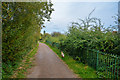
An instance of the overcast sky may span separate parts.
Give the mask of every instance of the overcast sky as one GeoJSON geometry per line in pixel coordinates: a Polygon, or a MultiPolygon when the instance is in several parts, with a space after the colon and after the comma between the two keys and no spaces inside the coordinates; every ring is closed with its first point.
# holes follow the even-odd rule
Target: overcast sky
{"type": "Polygon", "coordinates": [[[55,11],[53,11],[51,17],[51,21],[49,22],[46,21],[45,24],[46,28],[44,28],[41,30],[42,34],[44,30],[48,33],[54,32],[55,31],[63,33],[67,31],[68,29],[68,25],[70,25],[70,22],[77,21],[78,21],[78,18],[85,19],[91,11],[95,8],[96,8],[92,15],[90,16],[100,18],[105,27],[109,27],[109,25],[115,25],[114,23],[114,19],[111,17],[117,15],[118,13],[118,2],[53,2],[53,7],[55,11]]]}

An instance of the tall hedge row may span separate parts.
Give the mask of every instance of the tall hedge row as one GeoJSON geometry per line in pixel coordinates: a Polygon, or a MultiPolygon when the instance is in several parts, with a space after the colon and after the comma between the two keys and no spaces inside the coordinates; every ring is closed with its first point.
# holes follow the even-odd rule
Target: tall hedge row
{"type": "Polygon", "coordinates": [[[103,26],[100,20],[101,19],[96,18],[92,18],[88,17],[87,19],[83,20],[80,19],[80,22],[73,22],[71,26],[69,28],[69,30],[68,30],[66,39],[62,41],[61,45],[61,49],[69,53],[69,54],[78,56],[80,52],[81,53],[85,54],[82,51],[89,49],[95,49],[101,51],[105,53],[111,54],[120,55],[120,34],[116,33],[115,34],[112,28],[111,29],[107,29],[107,28],[103,26]]]}
{"type": "Polygon", "coordinates": [[[8,75],[11,75],[13,70],[15,70],[16,66],[18,66],[20,61],[21,61],[24,56],[33,48],[36,46],[38,40],[40,35],[40,31],[43,26],[45,19],[50,20],[50,16],[53,10],[51,2],[2,2],[2,53],[3,71],[3,77],[8,77],[8,75]]]}

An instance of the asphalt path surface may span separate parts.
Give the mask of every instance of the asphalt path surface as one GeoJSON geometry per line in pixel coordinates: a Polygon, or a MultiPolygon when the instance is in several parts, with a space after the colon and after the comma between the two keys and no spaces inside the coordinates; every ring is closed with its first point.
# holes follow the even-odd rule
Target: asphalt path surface
{"type": "Polygon", "coordinates": [[[29,74],[28,73],[27,78],[77,78],[76,76],[68,67],[56,54],[56,53],[53,52],[47,45],[43,43],[39,43],[39,46],[37,54],[35,55],[35,59],[34,63],[35,61],[35,65],[34,67],[30,69],[29,74]]]}

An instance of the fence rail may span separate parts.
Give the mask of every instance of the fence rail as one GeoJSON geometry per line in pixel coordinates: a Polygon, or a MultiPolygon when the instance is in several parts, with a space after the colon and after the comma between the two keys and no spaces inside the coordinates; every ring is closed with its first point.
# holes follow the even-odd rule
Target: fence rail
{"type": "MultiPolygon", "coordinates": [[[[119,79],[120,77],[120,57],[116,55],[104,53],[93,49],[88,49],[90,50],[86,49],[88,50],[79,50],[79,55],[78,53],[76,54],[70,55],[76,57],[77,55],[80,59],[80,61],[86,64],[87,64],[96,70],[97,74],[99,78],[106,78],[119,79]]],[[[45,41],[52,46],[54,46],[58,48],[60,47],[59,44],[54,42],[54,43],[50,41],[45,41]]]]}
{"type": "Polygon", "coordinates": [[[99,77],[104,78],[112,78],[116,79],[120,78],[120,61],[119,63],[120,59],[117,55],[116,55],[104,53],[93,49],[91,49],[86,52],[87,56],[86,55],[87,59],[87,64],[97,70],[97,73],[99,77]]]}

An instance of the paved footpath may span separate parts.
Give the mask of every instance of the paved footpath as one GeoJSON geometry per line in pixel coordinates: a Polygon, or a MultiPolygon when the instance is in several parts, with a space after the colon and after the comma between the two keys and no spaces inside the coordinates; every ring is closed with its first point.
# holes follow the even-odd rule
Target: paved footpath
{"type": "Polygon", "coordinates": [[[27,78],[76,78],[76,75],[68,68],[66,64],[61,61],[59,57],[58,59],[58,57],[47,45],[43,43],[39,43],[39,46],[38,51],[35,57],[35,65],[34,67],[30,69],[30,72],[27,76],[27,78]]]}

